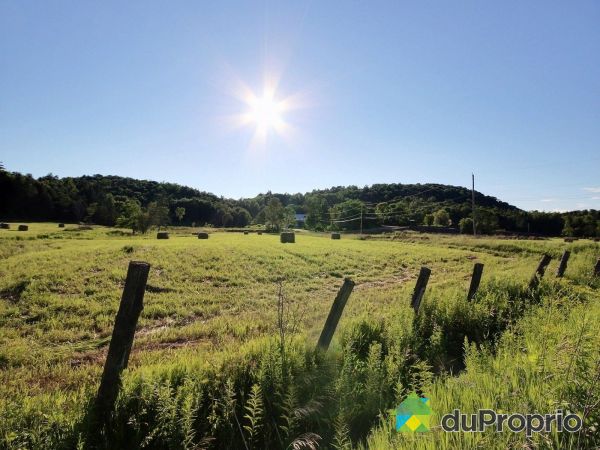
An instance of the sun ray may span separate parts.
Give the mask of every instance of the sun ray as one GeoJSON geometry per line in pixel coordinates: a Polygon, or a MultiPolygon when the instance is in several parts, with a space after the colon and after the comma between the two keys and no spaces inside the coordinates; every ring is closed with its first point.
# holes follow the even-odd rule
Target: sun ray
{"type": "Polygon", "coordinates": [[[250,148],[256,150],[259,146],[266,150],[267,141],[272,137],[278,136],[288,142],[299,138],[299,130],[290,123],[289,119],[295,110],[312,108],[315,104],[310,100],[311,95],[306,91],[300,91],[284,95],[280,82],[281,74],[276,72],[264,72],[262,89],[254,89],[233,72],[229,74],[230,81],[227,90],[230,95],[238,101],[241,106],[240,110],[236,113],[220,116],[225,126],[240,129],[253,129],[249,144],[250,148]]]}

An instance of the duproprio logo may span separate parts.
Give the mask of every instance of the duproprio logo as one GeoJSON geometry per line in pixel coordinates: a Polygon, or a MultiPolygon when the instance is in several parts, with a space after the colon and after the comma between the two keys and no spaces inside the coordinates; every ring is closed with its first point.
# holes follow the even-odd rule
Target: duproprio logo
{"type": "MultiPolygon", "coordinates": [[[[465,414],[458,409],[454,409],[453,412],[442,416],[440,427],[444,432],[483,432],[491,428],[498,432],[509,431],[515,433],[524,432],[528,438],[535,433],[543,432],[550,433],[554,428],[558,432],[568,432],[572,433],[580,431],[583,426],[583,419],[576,414],[559,410],[551,414],[529,413],[525,414],[515,413],[510,414],[500,413],[490,409],[480,409],[477,413],[465,414]]],[[[415,393],[411,393],[406,398],[397,408],[391,411],[396,431],[410,433],[428,432],[431,428],[430,419],[432,412],[429,398],[420,397],[415,393]]]]}
{"type": "Polygon", "coordinates": [[[522,414],[518,413],[508,414],[499,413],[490,409],[481,409],[475,414],[464,414],[456,408],[451,414],[444,415],[441,420],[441,428],[447,432],[483,432],[489,427],[495,428],[496,432],[502,432],[506,429],[514,433],[525,432],[527,437],[531,437],[533,433],[545,432],[551,433],[554,422],[557,432],[579,432],[583,425],[583,419],[576,414],[572,413],[565,414],[561,409],[552,414],[522,414]]]}
{"type": "Polygon", "coordinates": [[[430,406],[430,399],[423,397],[419,397],[416,393],[408,394],[406,399],[393,411],[395,427],[396,431],[403,432],[426,432],[430,430],[430,417],[432,412],[430,406]]]}

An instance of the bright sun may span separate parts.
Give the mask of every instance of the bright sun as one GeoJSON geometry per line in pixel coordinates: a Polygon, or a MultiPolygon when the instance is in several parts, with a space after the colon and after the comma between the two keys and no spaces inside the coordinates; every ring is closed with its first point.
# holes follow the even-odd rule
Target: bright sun
{"type": "Polygon", "coordinates": [[[273,92],[264,91],[262,98],[252,95],[247,101],[249,108],[247,115],[247,121],[255,124],[257,133],[262,135],[266,134],[271,130],[281,132],[285,125],[282,115],[284,111],[284,103],[276,99],[273,92]]]}
{"type": "Polygon", "coordinates": [[[298,135],[295,127],[287,121],[287,115],[295,110],[308,107],[309,103],[304,93],[298,92],[292,95],[284,96],[278,91],[278,79],[272,76],[267,76],[262,91],[256,92],[238,79],[237,85],[232,91],[234,96],[243,103],[243,109],[237,114],[231,116],[233,127],[251,127],[255,130],[250,144],[251,148],[258,146],[263,147],[272,134],[288,140],[298,135]]]}

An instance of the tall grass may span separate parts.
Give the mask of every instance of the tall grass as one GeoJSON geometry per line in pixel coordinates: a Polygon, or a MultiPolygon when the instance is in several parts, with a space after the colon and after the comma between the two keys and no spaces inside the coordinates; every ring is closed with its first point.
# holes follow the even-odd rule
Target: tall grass
{"type": "MultiPolygon", "coordinates": [[[[0,448],[119,448],[190,449],[337,448],[593,448],[598,445],[600,382],[598,321],[600,314],[598,282],[589,275],[595,249],[581,249],[564,280],[546,280],[533,293],[525,287],[526,275],[507,281],[506,276],[486,281],[472,303],[466,301],[466,291],[451,284],[433,284],[416,317],[407,305],[395,307],[393,301],[379,306],[375,315],[369,308],[347,318],[338,332],[337,343],[326,353],[315,349],[315,339],[307,327],[298,326],[289,316],[299,308],[294,298],[262,299],[258,306],[272,305],[272,325],[264,327],[264,333],[244,341],[215,358],[204,355],[202,348],[193,348],[171,357],[127,370],[109,427],[99,428],[90,415],[98,371],[87,371],[79,389],[45,390],[34,397],[11,395],[0,398],[0,448]],[[578,435],[551,433],[526,436],[512,433],[445,433],[438,429],[420,436],[402,435],[393,430],[390,411],[411,391],[430,396],[435,415],[431,423],[439,423],[440,415],[457,407],[468,413],[483,407],[510,412],[553,412],[557,407],[581,414],[586,424],[578,435]]],[[[322,258],[299,248],[300,259],[286,250],[277,257],[299,259],[300,270],[290,275],[292,283],[314,276],[310,270],[322,258]]],[[[240,337],[248,333],[249,323],[223,322],[223,329],[240,337]]],[[[210,283],[222,283],[233,275],[209,267],[210,283]]],[[[18,295],[30,296],[50,285],[35,280],[18,295]]],[[[80,310],[78,302],[61,304],[57,301],[45,304],[63,315],[65,307],[80,310]]],[[[16,372],[21,366],[16,355],[8,354],[5,367],[16,372]]],[[[57,273],[56,284],[68,290],[72,284],[63,280],[74,275],[57,273]]],[[[215,326],[210,337],[221,339],[225,333],[215,326]]],[[[274,281],[260,268],[261,284],[274,281]]],[[[251,283],[241,270],[235,283],[251,283]]],[[[26,335],[15,334],[13,342],[26,342],[26,335]]],[[[56,375],[68,380],[69,372],[60,368],[56,375]]],[[[144,313],[159,314],[158,303],[144,313]]],[[[109,314],[96,305],[96,317],[109,314]]],[[[44,321],[56,316],[43,309],[44,321]]],[[[367,284],[373,276],[371,272],[361,275],[367,284]]],[[[277,279],[294,270],[286,266],[277,279]]],[[[268,258],[267,252],[258,253],[257,259],[268,258]]],[[[16,274],[11,286],[23,279],[16,274]]],[[[438,252],[439,259],[454,257],[438,252]]],[[[304,282],[309,292],[316,285],[304,282]]],[[[43,362],[51,365],[52,359],[46,355],[43,362]]],[[[123,255],[121,242],[115,248],[123,255]]],[[[358,241],[351,245],[372,244],[358,241]]],[[[343,258],[352,259],[352,251],[343,258]]]]}
{"type": "MultiPolygon", "coordinates": [[[[201,367],[188,360],[150,373],[140,369],[126,378],[110,427],[101,431],[85,422],[82,409],[66,414],[57,413],[51,416],[38,415],[37,410],[3,408],[4,447],[43,448],[163,448],[178,449],[201,448],[308,448],[312,446],[343,448],[364,444],[372,448],[505,448],[526,445],[568,448],[599,443],[592,429],[598,418],[598,409],[587,407],[590,397],[598,396],[598,323],[600,308],[566,283],[542,284],[541,292],[532,295],[523,288],[494,282],[481,291],[474,304],[467,304],[460,295],[431,298],[415,320],[405,314],[391,314],[389,320],[356,319],[342,331],[339,347],[328,353],[319,352],[301,335],[286,341],[283,353],[279,337],[266,338],[240,350],[215,367],[201,367]],[[429,395],[437,412],[459,408],[466,413],[483,407],[516,412],[552,411],[558,407],[585,415],[586,430],[576,436],[553,433],[530,438],[506,433],[456,434],[435,431],[424,438],[398,435],[390,427],[389,411],[411,390],[429,395]],[[452,373],[467,368],[457,377],[452,373]]],[[[83,402],[92,393],[86,392],[78,400],[83,402]]]]}

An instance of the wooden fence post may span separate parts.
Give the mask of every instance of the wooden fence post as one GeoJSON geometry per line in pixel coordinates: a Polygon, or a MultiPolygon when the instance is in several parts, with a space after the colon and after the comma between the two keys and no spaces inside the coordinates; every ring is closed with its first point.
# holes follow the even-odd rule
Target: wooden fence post
{"type": "Polygon", "coordinates": [[[149,263],[138,261],[130,261],[124,288],[112,335],[100,385],[95,402],[95,410],[96,418],[106,423],[114,406],[120,386],[121,378],[121,373],[127,366],[138,319],[143,307],[143,299],[150,267],[149,263]]]}
{"type": "Polygon", "coordinates": [[[429,268],[422,266],[420,271],[411,300],[411,306],[414,310],[416,315],[418,312],[431,272],[429,268]]]}
{"type": "Polygon", "coordinates": [[[333,303],[318,341],[317,347],[326,351],[330,344],[347,301],[355,285],[355,284],[350,278],[346,278],[333,303]]]}
{"type": "Polygon", "coordinates": [[[475,295],[479,287],[483,271],[484,264],[480,263],[475,263],[473,270],[470,287],[468,292],[467,301],[471,301],[475,295]]]}
{"type": "Polygon", "coordinates": [[[570,252],[569,250],[565,250],[562,255],[559,266],[557,270],[556,276],[560,278],[561,277],[563,277],[565,270],[566,270],[568,261],[570,256],[570,252]]]}
{"type": "Polygon", "coordinates": [[[595,265],[594,272],[594,276],[596,277],[600,277],[600,259],[599,257],[595,265]]]}
{"type": "Polygon", "coordinates": [[[529,289],[533,290],[538,286],[540,281],[544,274],[546,269],[552,258],[549,254],[544,254],[538,265],[538,266],[533,276],[530,281],[529,285],[529,289]]]}

